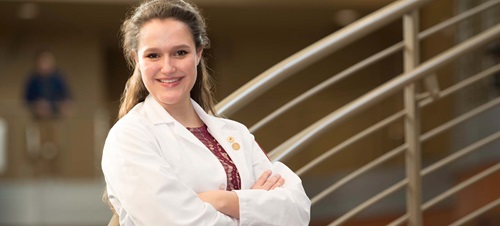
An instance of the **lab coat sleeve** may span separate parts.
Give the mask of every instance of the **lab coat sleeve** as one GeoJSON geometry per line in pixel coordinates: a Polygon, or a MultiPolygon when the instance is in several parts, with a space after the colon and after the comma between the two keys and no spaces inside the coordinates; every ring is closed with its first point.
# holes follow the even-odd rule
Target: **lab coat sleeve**
{"type": "Polygon", "coordinates": [[[115,207],[117,212],[120,216],[121,225],[135,225],[139,226],[162,225],[217,225],[226,226],[239,225],[239,221],[217,211],[209,204],[199,199],[196,193],[177,178],[168,162],[164,160],[158,145],[155,139],[153,130],[142,122],[138,120],[133,123],[124,123],[118,124],[110,131],[104,148],[102,164],[108,191],[111,190],[110,200],[115,207]]]}
{"type": "Polygon", "coordinates": [[[235,191],[238,195],[240,212],[240,224],[246,226],[254,225],[265,226],[280,226],[284,225],[297,226],[308,225],[310,220],[310,209],[311,203],[303,188],[301,179],[295,173],[282,163],[278,162],[272,164],[257,143],[253,141],[252,153],[253,155],[253,171],[255,181],[266,169],[271,169],[274,174],[280,174],[285,180],[285,184],[281,187],[269,191],[256,189],[251,189],[235,191]]]}

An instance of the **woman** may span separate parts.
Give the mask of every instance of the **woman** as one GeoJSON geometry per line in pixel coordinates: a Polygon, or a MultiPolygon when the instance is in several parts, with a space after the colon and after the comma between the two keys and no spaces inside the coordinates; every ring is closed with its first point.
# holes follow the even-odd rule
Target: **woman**
{"type": "Polygon", "coordinates": [[[209,44],[203,19],[196,8],[183,0],[155,0],[142,3],[125,22],[122,27],[124,53],[128,61],[135,69],[126,86],[119,113],[119,120],[109,132],[103,152],[102,166],[106,182],[109,201],[119,217],[120,225],[307,225],[309,221],[310,201],[305,193],[300,180],[291,170],[281,163],[271,163],[244,125],[233,121],[212,116],[206,113],[213,112],[214,101],[209,78],[202,55],[203,51],[209,44]]]}

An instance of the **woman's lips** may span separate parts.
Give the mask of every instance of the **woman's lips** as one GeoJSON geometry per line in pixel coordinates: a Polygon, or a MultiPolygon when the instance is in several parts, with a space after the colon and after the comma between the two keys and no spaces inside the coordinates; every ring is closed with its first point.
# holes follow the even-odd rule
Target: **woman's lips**
{"type": "Polygon", "coordinates": [[[176,86],[180,84],[184,77],[176,77],[174,78],[156,79],[160,84],[160,85],[164,87],[171,88],[176,86]]]}

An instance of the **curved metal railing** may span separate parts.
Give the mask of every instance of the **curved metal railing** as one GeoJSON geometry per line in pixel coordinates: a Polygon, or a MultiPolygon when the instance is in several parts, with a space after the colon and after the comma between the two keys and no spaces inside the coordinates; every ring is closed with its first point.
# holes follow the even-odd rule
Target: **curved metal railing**
{"type": "MultiPolygon", "coordinates": [[[[487,146],[500,139],[500,131],[491,134],[463,148],[424,168],[420,166],[420,146],[431,139],[464,123],[500,105],[500,97],[492,100],[442,124],[420,135],[420,111],[438,100],[449,96],[491,77],[500,71],[500,64],[494,65],[443,90],[439,90],[434,72],[449,63],[468,53],[497,40],[500,36],[500,23],[495,25],[479,34],[420,64],[419,43],[430,36],[499,5],[500,0],[490,0],[457,15],[418,34],[418,9],[431,1],[425,0],[403,0],[397,1],[325,38],[286,59],[257,77],[222,101],[216,108],[220,115],[230,115],[286,78],[374,31],[392,22],[403,18],[405,35],[403,41],[393,45],[365,59],[335,75],[282,106],[252,126],[251,131],[259,130],[285,112],[323,90],[365,68],[402,50],[405,57],[405,72],[319,120],[281,144],[268,154],[275,161],[286,161],[327,131],[399,92],[404,91],[405,108],[378,122],[323,153],[297,170],[297,174],[302,175],[355,143],[396,122],[404,120],[406,129],[406,143],[385,153],[339,180],[314,196],[311,202],[315,205],[348,183],[371,171],[392,159],[405,154],[407,174],[405,179],[401,180],[370,198],[333,221],[328,225],[341,225],[371,206],[406,187],[407,191],[407,213],[393,221],[388,225],[400,225],[407,222],[411,225],[422,225],[422,213],[446,199],[485,178],[500,171],[500,163],[496,163],[479,173],[463,181],[425,202],[422,201],[422,178],[450,164],[487,146]],[[424,79],[428,93],[417,94],[414,85],[424,79]]],[[[499,198],[452,223],[452,225],[462,225],[482,214],[500,205],[499,198]]]]}
{"type": "Polygon", "coordinates": [[[394,3],[389,5],[378,11],[367,16],[324,38],[289,57],[267,70],[231,94],[219,103],[216,107],[217,114],[228,116],[232,114],[251,101],[282,81],[291,76],[298,71],[303,69],[320,60],[332,53],[384,26],[400,18],[404,13],[421,6],[431,0],[419,0],[413,1],[399,0],[394,3]]]}
{"type": "MultiPolygon", "coordinates": [[[[250,128],[250,131],[254,132],[284,113],[318,93],[335,84],[351,76],[355,73],[363,69],[380,61],[381,60],[402,50],[404,46],[404,42],[399,42],[377,53],[372,56],[365,59],[346,69],[339,73],[332,76],[328,79],[312,88],[274,111],[259,121],[250,128]]],[[[500,3],[500,1],[489,1],[477,6],[438,24],[421,32],[418,36],[420,41],[442,30],[457,24],[458,23],[478,14],[500,3]]]]}
{"type": "Polygon", "coordinates": [[[328,129],[344,121],[348,118],[368,108],[381,101],[385,98],[401,90],[407,85],[412,83],[432,73],[441,66],[454,60],[464,54],[488,43],[494,40],[500,36],[500,24],[483,33],[465,42],[456,47],[449,50],[437,56],[421,65],[409,73],[403,74],[375,89],[363,96],[327,116],[305,129],[276,148],[269,154],[272,158],[278,161],[283,160],[287,157],[291,157],[293,153],[297,151],[328,129]]]}

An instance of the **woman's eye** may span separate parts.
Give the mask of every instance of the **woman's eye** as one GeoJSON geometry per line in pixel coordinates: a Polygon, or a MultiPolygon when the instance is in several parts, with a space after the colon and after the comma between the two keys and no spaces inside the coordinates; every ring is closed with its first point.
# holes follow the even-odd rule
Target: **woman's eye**
{"type": "Polygon", "coordinates": [[[187,54],[188,52],[184,50],[181,50],[177,51],[173,54],[176,56],[183,56],[187,54]]]}
{"type": "Polygon", "coordinates": [[[157,54],[151,53],[153,54],[147,54],[146,57],[149,58],[154,59],[152,58],[157,58],[160,56],[157,54]]]}

